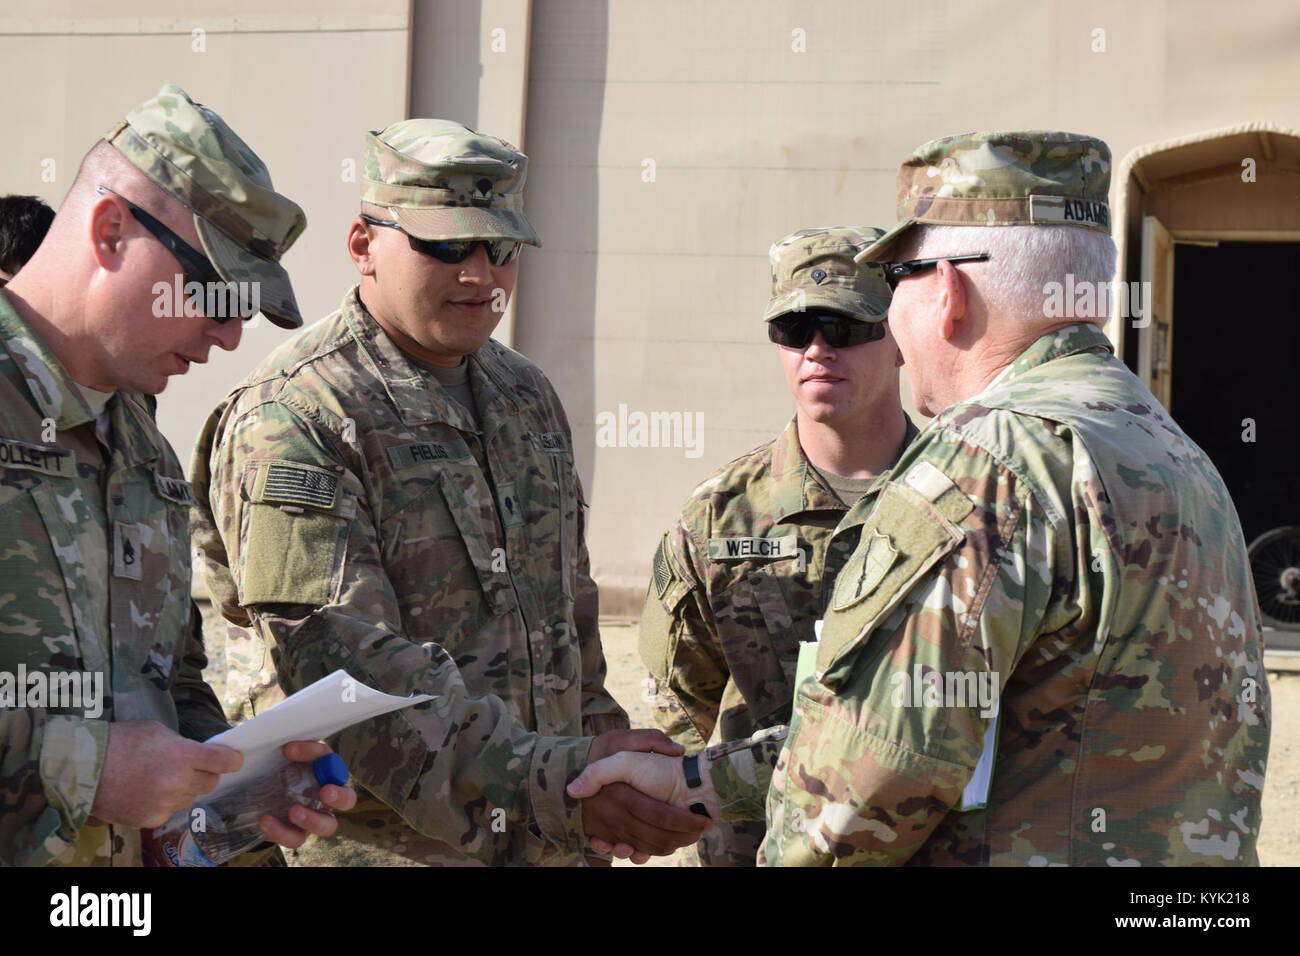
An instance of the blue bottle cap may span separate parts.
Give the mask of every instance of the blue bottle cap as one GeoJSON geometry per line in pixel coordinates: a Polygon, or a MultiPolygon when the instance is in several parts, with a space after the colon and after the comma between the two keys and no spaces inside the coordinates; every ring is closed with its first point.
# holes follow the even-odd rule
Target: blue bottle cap
{"type": "Polygon", "coordinates": [[[319,785],[323,786],[329,784],[341,786],[346,786],[349,776],[348,769],[340,756],[335,753],[331,753],[314,760],[312,767],[319,785]]]}

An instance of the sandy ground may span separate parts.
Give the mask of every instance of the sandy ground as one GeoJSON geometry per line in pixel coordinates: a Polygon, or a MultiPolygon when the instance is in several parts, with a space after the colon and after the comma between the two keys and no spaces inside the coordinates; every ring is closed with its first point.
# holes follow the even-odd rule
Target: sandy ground
{"type": "MultiPolygon", "coordinates": [[[[1269,761],[1266,773],[1262,829],[1258,846],[1262,864],[1268,866],[1300,866],[1300,704],[1300,674],[1271,672],[1268,676],[1272,698],[1273,723],[1269,761]]],[[[633,726],[654,726],[649,704],[644,698],[643,682],[645,673],[637,652],[637,631],[635,625],[602,623],[601,632],[609,671],[608,685],[612,693],[628,712],[633,726]]],[[[673,865],[671,858],[646,865],[673,865]]],[[[620,860],[616,865],[632,865],[620,860]]]]}

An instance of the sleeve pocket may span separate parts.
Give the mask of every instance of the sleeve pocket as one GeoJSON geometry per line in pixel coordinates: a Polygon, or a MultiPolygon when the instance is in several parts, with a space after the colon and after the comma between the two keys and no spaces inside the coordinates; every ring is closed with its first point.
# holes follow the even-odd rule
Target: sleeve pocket
{"type": "Polygon", "coordinates": [[[239,590],[240,603],[247,606],[263,603],[286,603],[320,605],[332,603],[337,592],[341,552],[348,523],[345,514],[346,497],[339,474],[303,463],[284,461],[263,462],[254,464],[253,485],[242,534],[243,572],[239,590]]]}
{"type": "MultiPolygon", "coordinates": [[[[962,542],[964,535],[954,522],[962,517],[944,502],[938,507],[907,486],[891,485],[886,488],[861,533],[860,544],[837,577],[831,604],[831,613],[827,615],[818,650],[816,678],[830,688],[840,683],[836,666],[848,651],[867,639],[875,626],[905,598],[921,578],[962,542]]],[[[967,499],[963,510],[968,513],[972,507],[967,499]]]]}
{"type": "Polygon", "coordinates": [[[670,673],[680,622],[676,614],[677,607],[689,592],[689,588],[676,571],[667,534],[663,534],[653,560],[652,576],[638,630],[639,650],[643,663],[656,678],[666,681],[670,673]]]}

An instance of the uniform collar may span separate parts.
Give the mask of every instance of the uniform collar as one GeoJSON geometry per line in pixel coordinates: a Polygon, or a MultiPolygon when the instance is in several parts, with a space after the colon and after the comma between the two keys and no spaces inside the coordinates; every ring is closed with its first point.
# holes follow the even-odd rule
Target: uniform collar
{"type": "Polygon", "coordinates": [[[792,419],[774,444],[771,470],[774,486],[770,499],[773,520],[779,523],[806,511],[825,510],[843,511],[845,506],[836,494],[824,484],[816,469],[811,466],[799,442],[797,428],[797,419],[792,419]]]}
{"type": "MultiPolygon", "coordinates": [[[[772,517],[775,522],[782,522],[805,511],[824,510],[845,511],[847,507],[837,494],[824,483],[821,476],[808,460],[798,440],[797,419],[792,419],[774,445],[772,460],[772,473],[775,487],[770,499],[772,503],[772,517]]],[[[900,452],[915,439],[920,431],[906,414],[906,429],[900,452]]],[[[888,469],[875,479],[864,496],[874,493],[889,479],[892,469],[888,469]]]]}
{"type": "Polygon", "coordinates": [[[1104,348],[1113,353],[1115,348],[1098,325],[1090,323],[1076,323],[1043,334],[992,380],[985,390],[1008,384],[1033,369],[1058,358],[1098,348],[1104,348]]]}
{"type": "Polygon", "coordinates": [[[120,467],[129,467],[156,460],[164,455],[159,444],[165,442],[157,428],[156,419],[156,403],[149,401],[145,396],[123,393],[119,390],[106,406],[113,429],[113,454],[120,459],[120,467]]]}
{"type": "MultiPolygon", "coordinates": [[[[462,408],[440,387],[432,387],[422,372],[400,349],[366,309],[359,299],[359,285],[353,287],[344,298],[340,313],[350,333],[368,359],[405,424],[412,426],[442,422],[467,432],[481,431],[462,408]]],[[[469,380],[485,426],[502,405],[516,412],[524,403],[511,387],[502,362],[497,354],[498,344],[490,342],[467,357],[469,380]]]]}
{"type": "Polygon", "coordinates": [[[93,420],[94,415],[71,381],[59,360],[36,336],[4,295],[0,293],[0,338],[25,381],[34,403],[43,417],[53,419],[58,430],[67,430],[93,420]]]}

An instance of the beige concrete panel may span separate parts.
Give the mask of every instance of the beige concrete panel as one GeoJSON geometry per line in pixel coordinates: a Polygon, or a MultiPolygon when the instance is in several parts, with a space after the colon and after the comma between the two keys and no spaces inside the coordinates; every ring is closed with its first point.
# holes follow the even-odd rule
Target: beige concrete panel
{"type": "MultiPolygon", "coordinates": [[[[449,118],[503,139],[526,151],[524,143],[532,0],[417,0],[414,6],[412,45],[415,52],[412,77],[411,116],[449,118]]],[[[493,336],[506,345],[514,345],[515,302],[512,298],[493,336]]]]}
{"type": "Polygon", "coordinates": [[[1300,7],[1291,0],[1260,0],[1246,4],[1224,4],[1206,0],[1183,0],[1168,3],[1166,53],[1171,82],[1167,85],[1160,126],[1138,142],[1161,139],[1165,128],[1170,136],[1258,119],[1270,120],[1295,128],[1300,117],[1300,56],[1300,7]]]}
{"type": "Polygon", "coordinates": [[[353,31],[405,29],[409,0],[368,0],[363,13],[349,0],[278,0],[271,5],[253,0],[209,0],[186,3],[181,10],[173,0],[7,0],[0,14],[0,32],[21,32],[29,35],[115,33],[137,36],[155,32],[169,34],[199,26],[210,32],[239,32],[281,30],[289,32],[345,30],[353,31]]]}
{"type": "Polygon", "coordinates": [[[412,35],[411,116],[450,119],[472,127],[478,122],[478,93],[481,68],[479,31],[481,3],[462,0],[414,0],[412,12],[412,35]]]}
{"type": "MultiPolygon", "coordinates": [[[[507,140],[526,152],[525,131],[532,0],[484,0],[481,4],[479,42],[481,73],[478,89],[478,114],[474,122],[475,128],[507,140]]],[[[516,302],[512,298],[494,334],[498,340],[508,345],[515,345],[516,302]]]]}

